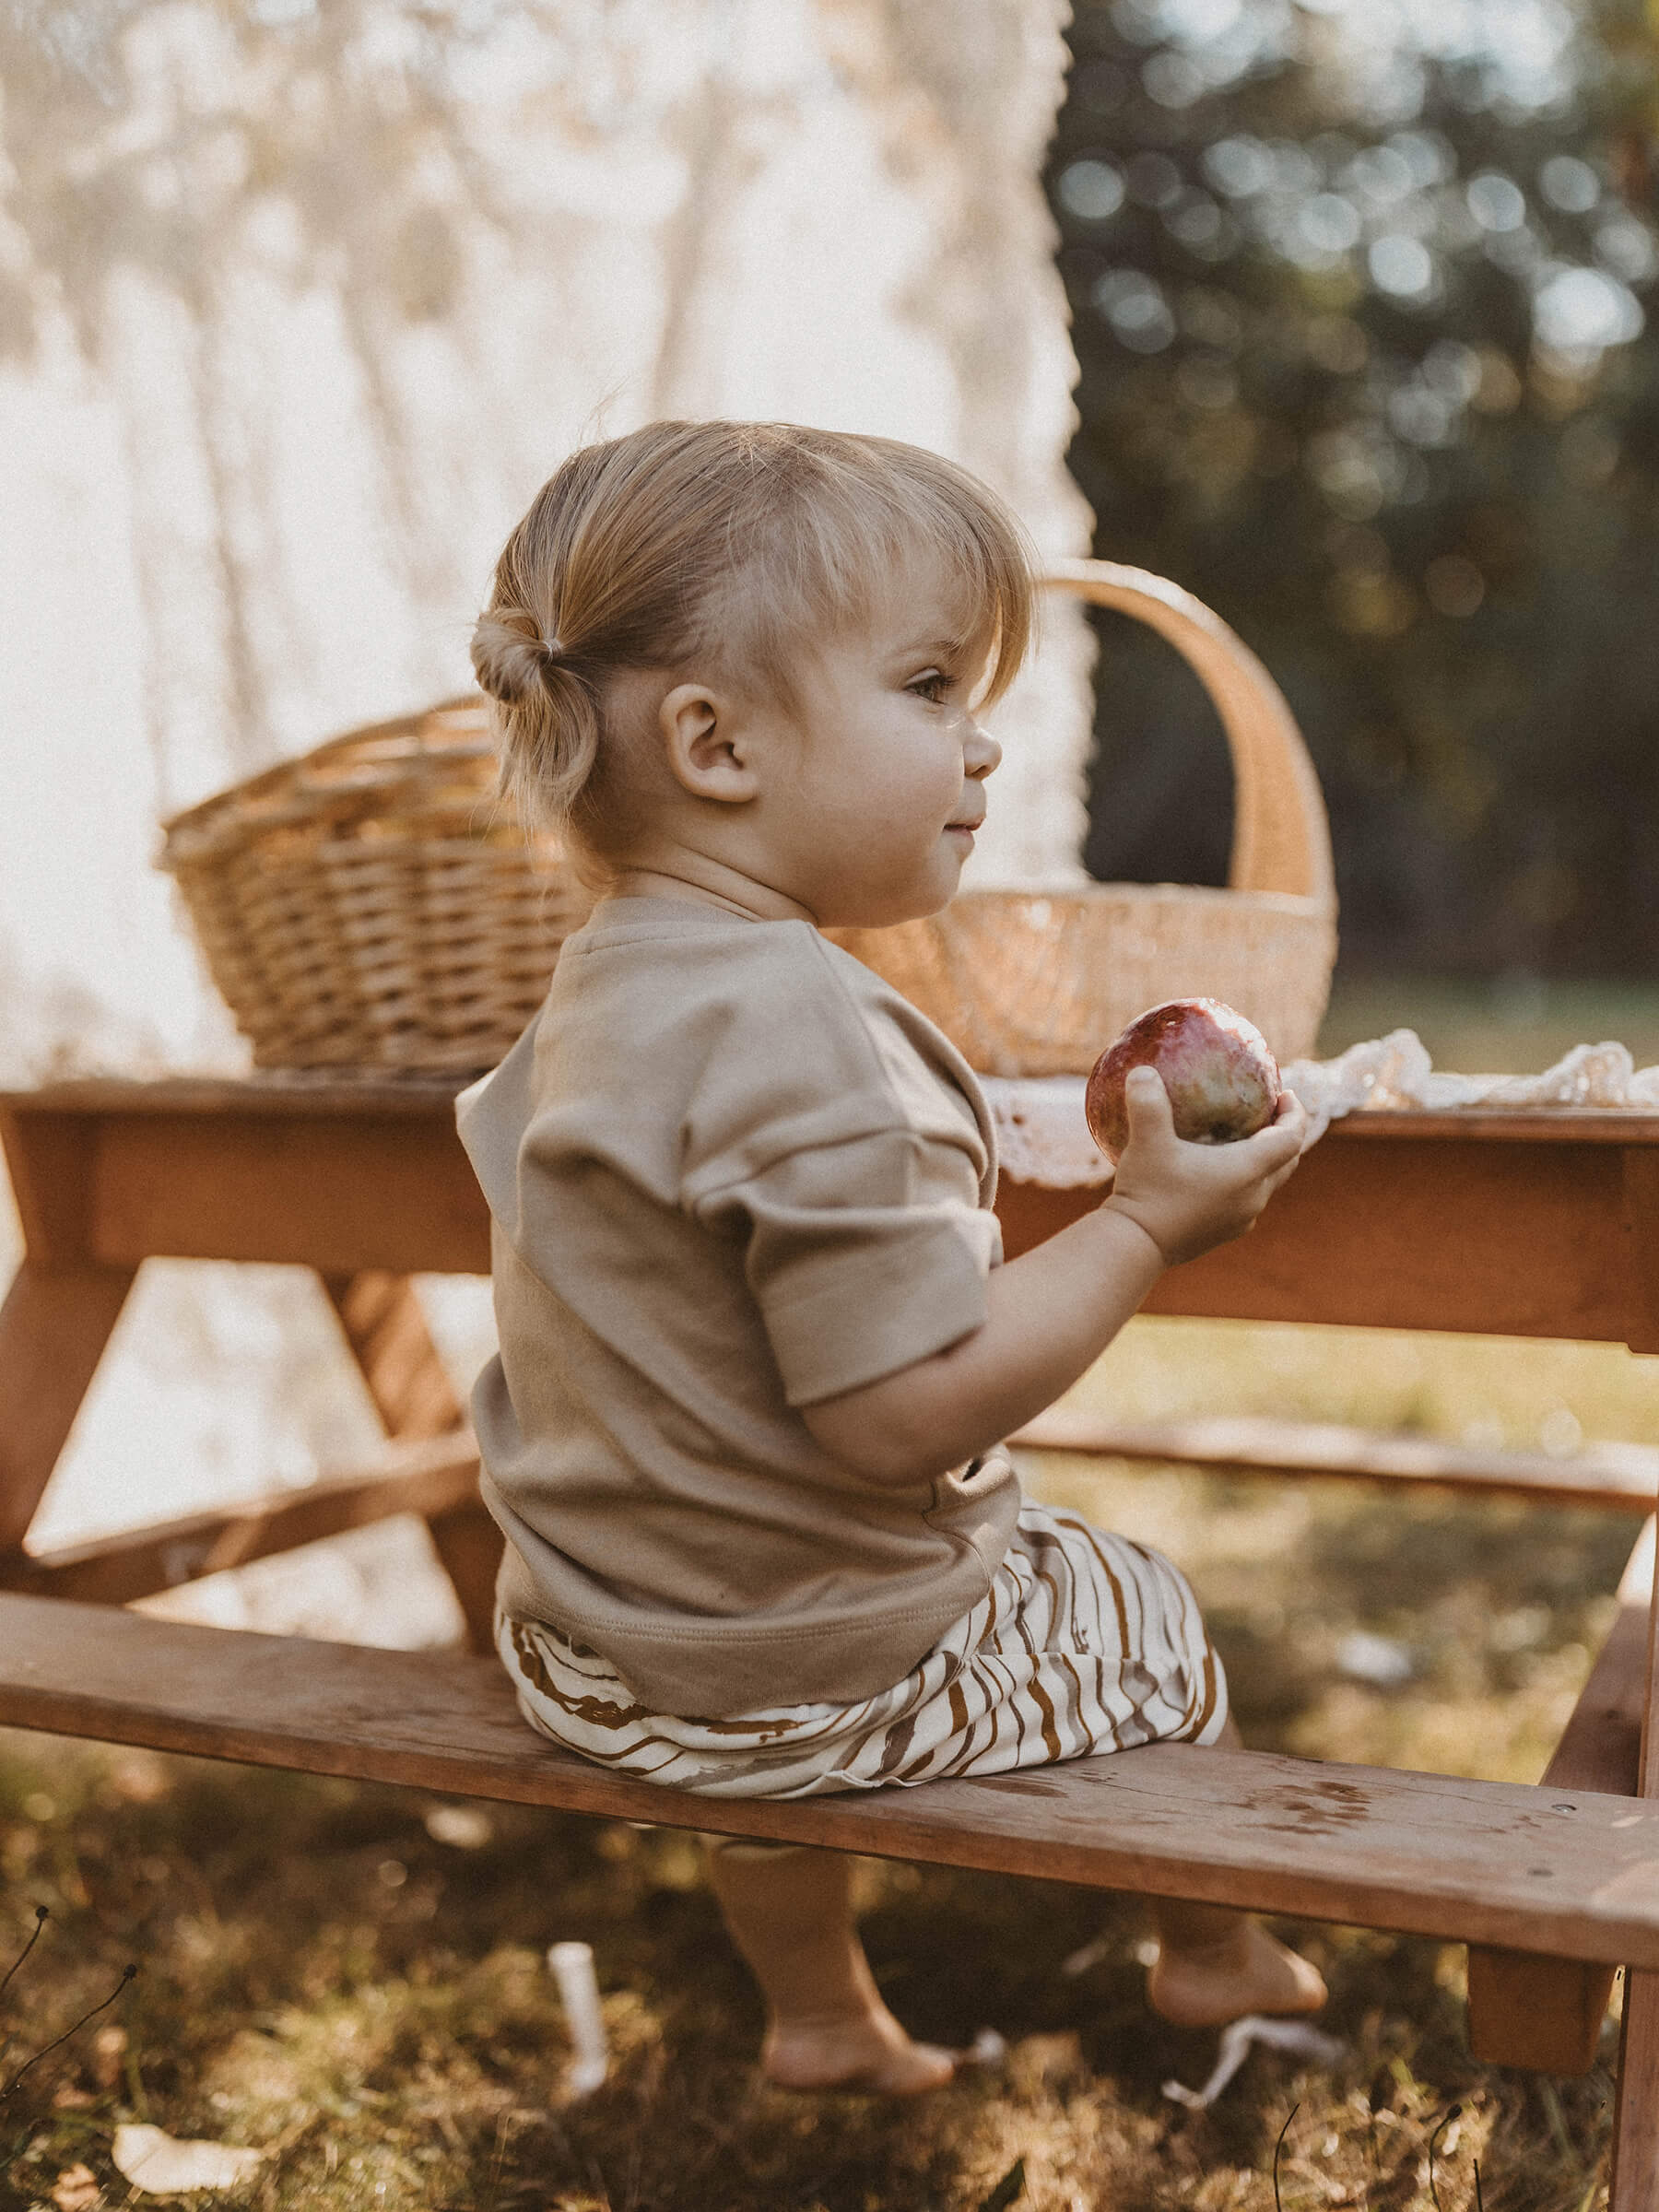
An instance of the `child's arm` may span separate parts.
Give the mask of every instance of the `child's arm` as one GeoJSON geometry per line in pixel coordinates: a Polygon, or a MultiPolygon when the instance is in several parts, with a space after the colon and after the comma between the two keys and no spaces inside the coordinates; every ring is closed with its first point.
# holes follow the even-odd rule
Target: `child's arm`
{"type": "Polygon", "coordinates": [[[1307,1124],[1300,1105],[1287,1092],[1275,1123],[1253,1137],[1219,1147],[1185,1143],[1175,1136],[1167,1093],[1153,1071],[1143,1068],[1129,1077],[1130,1135],[1109,1197],[1098,1209],[989,1276],[987,1321],[943,1351],[861,1388],[800,1408],[813,1437],[835,1458],[872,1481],[898,1486],[933,1478],[991,1448],[1046,1407],[1085,1371],[1144,1300],[1163,1270],[1246,1231],[1300,1158],[1307,1124]]]}

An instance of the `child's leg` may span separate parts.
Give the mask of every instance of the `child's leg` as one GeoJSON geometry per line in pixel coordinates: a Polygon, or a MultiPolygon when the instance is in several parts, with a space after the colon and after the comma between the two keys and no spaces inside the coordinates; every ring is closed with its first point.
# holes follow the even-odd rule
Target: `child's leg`
{"type": "MultiPolygon", "coordinates": [[[[1325,2003],[1328,1991],[1313,1964],[1284,1947],[1252,1917],[1230,1909],[1155,1899],[1148,1905],[1159,1939],[1159,1956],[1148,1977],[1147,1994],[1156,2011],[1185,2027],[1218,2025],[1250,2014],[1300,2014],[1316,2010],[1325,2003]]],[[[1241,1738],[1230,1717],[1220,1741],[1230,1747],[1240,1747],[1241,1738]]]]}
{"type": "Polygon", "coordinates": [[[885,2006],[876,1987],[852,1916],[850,1860],[841,1853],[809,1848],[785,1849],[712,1844],[707,1853],[711,1879],[734,1940],[760,1982],[769,2013],[762,2065],[769,2078],[782,2086],[805,2089],[842,2088],[894,2095],[912,2094],[940,2086],[953,2076],[956,2062],[949,2052],[912,2041],[885,2006]]]}

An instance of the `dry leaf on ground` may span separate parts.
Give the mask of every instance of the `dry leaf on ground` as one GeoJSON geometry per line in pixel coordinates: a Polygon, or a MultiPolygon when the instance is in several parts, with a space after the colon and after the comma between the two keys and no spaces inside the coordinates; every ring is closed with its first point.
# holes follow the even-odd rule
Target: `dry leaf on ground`
{"type": "Polygon", "coordinates": [[[100,2088],[107,2090],[118,2087],[123,2077],[128,2038],[125,2029],[117,2023],[110,2023],[97,2030],[92,2042],[92,2073],[100,2088]]]}
{"type": "Polygon", "coordinates": [[[122,2173],[139,2189],[155,2195],[233,2188],[249,2178],[264,2159],[265,2152],[202,2140],[180,2141],[155,2125],[128,2124],[116,2128],[112,2148],[113,2161],[122,2173]]]}
{"type": "Polygon", "coordinates": [[[101,2187],[90,2169],[81,2162],[60,2172],[49,2194],[52,2204],[60,2212],[89,2212],[101,2199],[101,2187]]]}

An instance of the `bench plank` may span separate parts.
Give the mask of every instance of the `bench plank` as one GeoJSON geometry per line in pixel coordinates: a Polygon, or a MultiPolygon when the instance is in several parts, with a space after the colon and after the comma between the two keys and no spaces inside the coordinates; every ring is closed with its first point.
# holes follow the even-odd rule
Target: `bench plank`
{"type": "Polygon", "coordinates": [[[394,1652],[186,1626],[60,1600],[0,1595],[0,1724],[619,1818],[1202,1900],[1659,1970],[1659,1804],[1172,1744],[1000,1777],[788,1802],[712,1800],[621,1777],[542,1743],[522,1720],[497,1662],[452,1653],[394,1652]]]}

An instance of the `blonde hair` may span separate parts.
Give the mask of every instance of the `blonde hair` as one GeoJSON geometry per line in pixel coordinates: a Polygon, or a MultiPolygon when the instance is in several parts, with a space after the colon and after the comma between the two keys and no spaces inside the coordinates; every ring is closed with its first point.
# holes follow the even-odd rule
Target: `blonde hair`
{"type": "Polygon", "coordinates": [[[793,678],[803,649],[866,615],[882,576],[918,556],[942,563],[959,600],[963,648],[986,641],[985,704],[1005,692],[1025,655],[1032,629],[1032,559],[1024,529],[1002,501],[963,468],[908,443],[782,424],[664,421],[574,453],[542,488],[504,547],[471,647],[477,679],[493,701],[503,791],[528,818],[560,826],[602,848],[614,731],[606,730],[606,688],[625,669],[682,669],[701,655],[787,706],[797,704],[793,678]]]}

